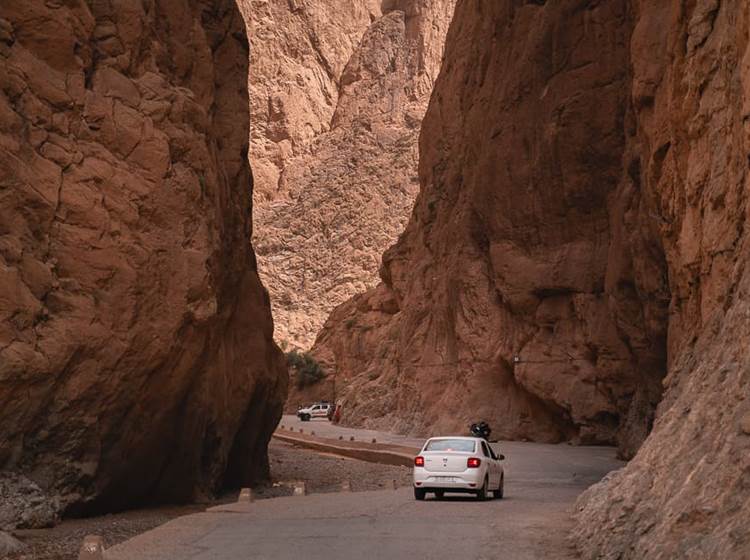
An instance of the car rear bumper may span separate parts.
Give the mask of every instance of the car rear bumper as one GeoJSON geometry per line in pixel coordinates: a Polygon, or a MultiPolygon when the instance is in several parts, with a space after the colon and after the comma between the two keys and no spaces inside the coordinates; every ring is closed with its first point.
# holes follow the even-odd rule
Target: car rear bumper
{"type": "Polygon", "coordinates": [[[458,491],[465,491],[469,492],[478,490],[483,484],[484,475],[479,469],[457,473],[442,473],[438,474],[429,472],[422,469],[415,469],[413,480],[415,488],[436,489],[440,489],[458,491]]]}
{"type": "Polygon", "coordinates": [[[472,487],[473,488],[454,487],[456,486],[444,487],[437,487],[433,486],[423,487],[416,487],[414,488],[419,488],[426,492],[441,492],[452,493],[471,494],[475,494],[478,492],[478,488],[472,487]]]}

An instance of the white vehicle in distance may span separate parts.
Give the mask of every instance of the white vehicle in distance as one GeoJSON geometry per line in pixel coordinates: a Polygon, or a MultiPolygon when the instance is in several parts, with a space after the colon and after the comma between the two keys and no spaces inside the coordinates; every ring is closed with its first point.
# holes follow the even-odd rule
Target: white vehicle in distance
{"type": "Polygon", "coordinates": [[[333,411],[335,405],[325,402],[320,402],[303,408],[299,408],[297,412],[298,418],[302,421],[308,421],[314,418],[329,418],[333,411]]]}
{"type": "Polygon", "coordinates": [[[486,499],[490,492],[498,499],[503,497],[504,487],[504,471],[501,461],[505,459],[504,455],[496,455],[485,439],[473,437],[435,437],[428,440],[414,461],[413,477],[415,499],[423,501],[428,492],[434,493],[439,500],[447,492],[474,493],[480,501],[486,499]]]}

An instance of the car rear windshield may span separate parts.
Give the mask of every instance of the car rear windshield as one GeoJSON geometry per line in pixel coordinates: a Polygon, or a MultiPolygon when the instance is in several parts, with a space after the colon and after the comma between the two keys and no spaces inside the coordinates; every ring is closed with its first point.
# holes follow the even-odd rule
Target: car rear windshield
{"type": "Polygon", "coordinates": [[[443,451],[466,452],[473,453],[475,448],[475,444],[472,440],[452,439],[442,439],[438,440],[430,440],[425,448],[425,451],[443,451]]]}

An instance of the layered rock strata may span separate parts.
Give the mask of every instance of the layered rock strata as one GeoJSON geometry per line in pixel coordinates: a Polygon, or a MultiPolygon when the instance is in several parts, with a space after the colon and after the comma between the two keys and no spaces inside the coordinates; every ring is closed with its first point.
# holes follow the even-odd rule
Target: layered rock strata
{"type": "Polygon", "coordinates": [[[41,2],[9,0],[0,9],[0,468],[25,474],[71,513],[86,513],[157,501],[184,501],[209,494],[225,482],[248,483],[267,474],[266,444],[280,414],[287,385],[282,355],[273,343],[269,299],[259,280],[251,247],[251,180],[248,159],[248,47],[243,19],[233,1],[41,2]]]}
{"type": "Polygon", "coordinates": [[[633,1],[487,2],[469,0],[459,3],[446,43],[445,62],[423,124],[420,146],[420,194],[405,234],[383,257],[380,285],[335,309],[317,340],[313,352],[337,371],[337,388],[347,383],[344,420],[357,425],[392,426],[411,432],[462,430],[466,421],[481,417],[492,422],[498,436],[552,441],[565,438],[594,443],[618,442],[624,456],[631,456],[648,437],[630,464],[587,492],[579,504],[577,542],[585,558],[747,558],[750,493],[750,366],[746,350],[748,339],[747,207],[750,101],[749,7],[740,1],[655,2],[633,1]]]}
{"type": "Polygon", "coordinates": [[[284,347],[309,348],[329,312],[338,304],[376,284],[379,257],[404,228],[417,192],[417,147],[420,125],[441,61],[444,38],[453,12],[455,0],[401,0],[388,2],[312,0],[302,3],[268,2],[263,7],[248,3],[252,69],[249,82],[252,94],[251,157],[256,171],[255,238],[261,275],[271,291],[278,340],[284,347]]]}

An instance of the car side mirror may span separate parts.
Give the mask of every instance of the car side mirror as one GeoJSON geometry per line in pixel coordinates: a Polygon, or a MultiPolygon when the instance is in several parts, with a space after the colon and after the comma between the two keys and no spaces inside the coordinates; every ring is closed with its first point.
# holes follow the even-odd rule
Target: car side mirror
{"type": "Polygon", "coordinates": [[[501,459],[501,461],[505,459],[505,456],[503,454],[499,454],[499,456],[498,457],[500,461],[501,459]]]}

